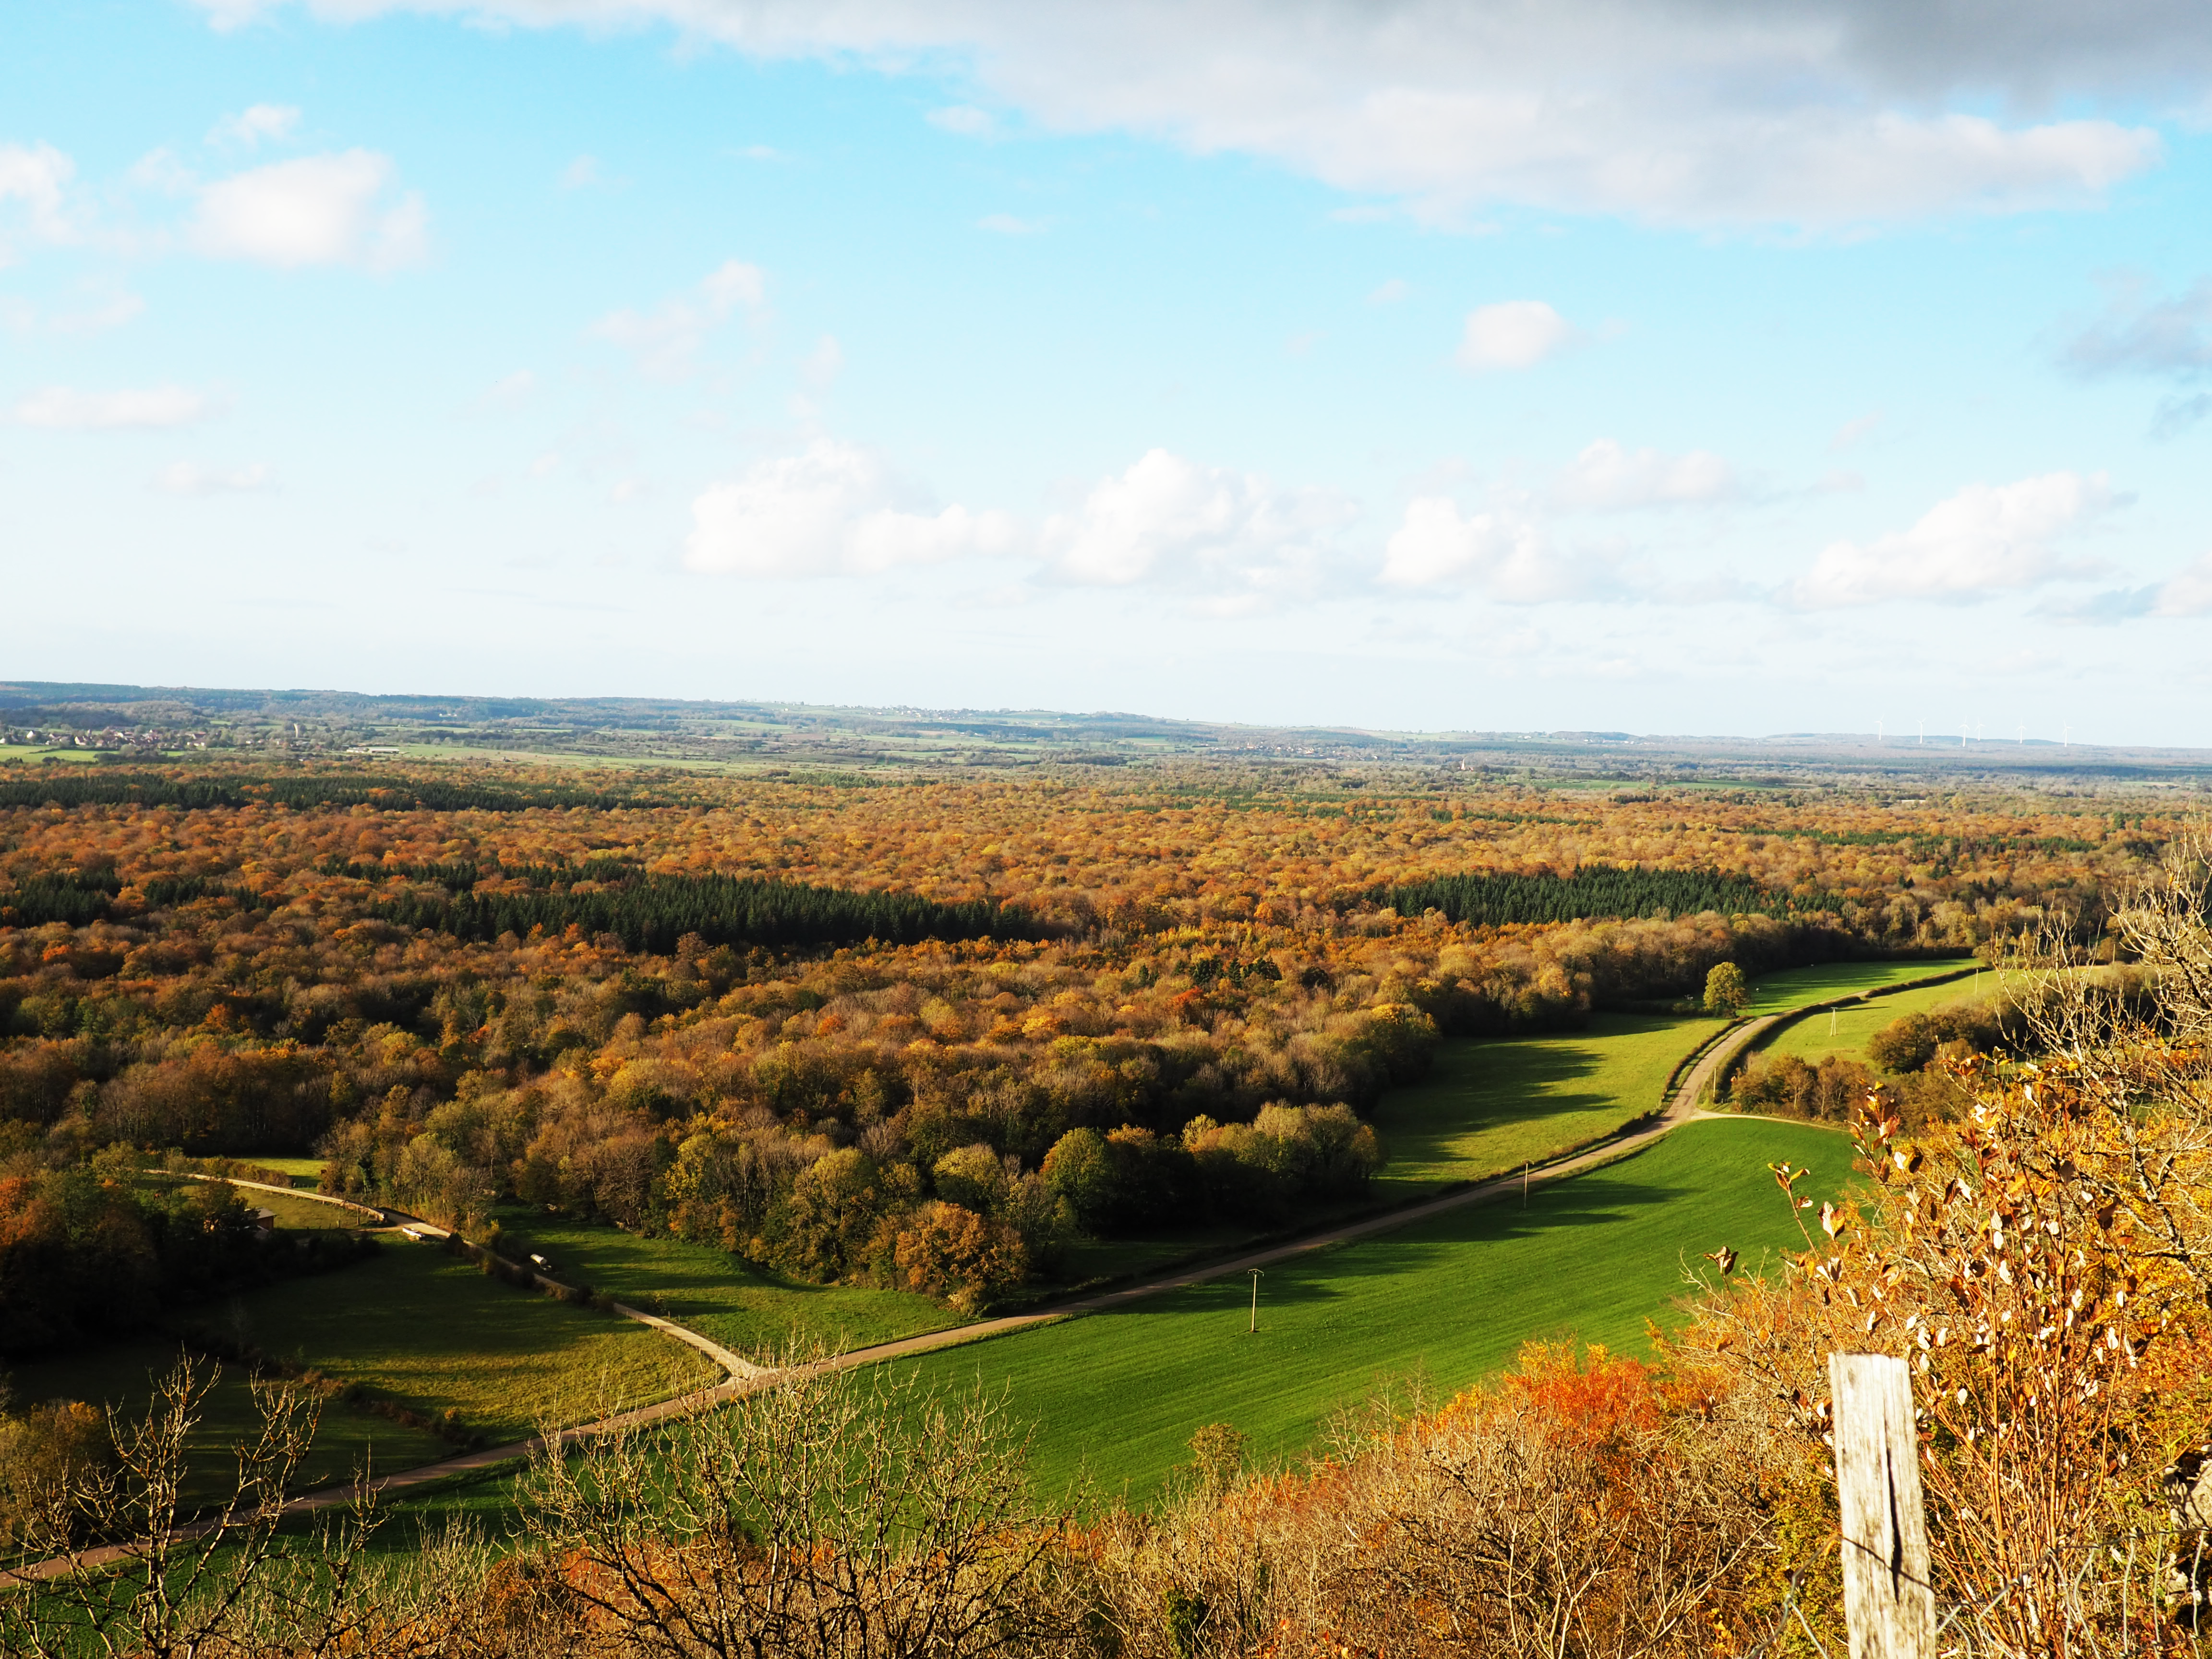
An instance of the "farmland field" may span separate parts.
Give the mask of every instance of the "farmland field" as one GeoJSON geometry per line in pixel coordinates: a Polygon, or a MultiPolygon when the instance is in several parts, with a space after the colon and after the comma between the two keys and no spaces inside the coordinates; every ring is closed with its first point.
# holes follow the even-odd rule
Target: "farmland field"
{"type": "Polygon", "coordinates": [[[291,1176],[295,1183],[313,1188],[325,1165],[325,1160],[313,1157],[256,1156],[245,1161],[261,1170],[280,1172],[291,1176]]]}
{"type": "Polygon", "coordinates": [[[559,1274],[580,1277],[592,1288],[684,1323],[743,1355],[770,1358],[794,1346],[836,1349],[867,1346],[957,1323],[960,1318],[929,1297],[897,1291],[811,1284],[776,1273],[714,1249],[663,1237],[647,1238],[604,1226],[519,1212],[501,1218],[515,1229],[501,1245],[507,1253],[537,1249],[555,1261],[559,1274]]]}
{"type": "Polygon", "coordinates": [[[1453,1181],[1476,1180],[1544,1159],[1611,1133],[1622,1124],[1661,1105],[1664,1085],[1676,1062],[1722,1024],[1717,1020],[1600,1013],[1582,1031],[1540,1036],[1441,1043],[1429,1076],[1419,1084],[1386,1093],[1372,1119],[1389,1160],[1375,1184],[1381,1194],[1407,1200],[1453,1181]]]}
{"type": "Polygon", "coordinates": [[[1972,968],[1976,964],[1964,958],[1931,958],[1834,963],[1765,975],[1751,982],[1752,1000],[1744,1012],[1749,1018],[1778,1013],[1805,1004],[1851,995],[1972,968]]]}
{"type": "MultiPolygon", "coordinates": [[[[545,1417],[569,1423],[596,1414],[604,1403],[640,1404],[713,1381],[719,1373],[702,1355],[646,1327],[514,1289],[429,1246],[392,1243],[370,1260],[328,1273],[294,1279],[193,1310],[223,1335],[358,1383],[433,1416],[455,1410],[464,1424],[498,1441],[523,1438],[545,1417]]],[[[13,1367],[15,1395],[28,1401],[56,1397],[138,1405],[149,1396],[148,1372],[168,1369],[175,1350],[150,1340],[98,1348],[13,1367]]],[[[331,1406],[312,1466],[318,1477],[343,1476],[370,1446],[379,1467],[392,1470],[437,1460],[451,1449],[429,1433],[331,1406]]],[[[252,1419],[242,1370],[231,1367],[198,1439],[209,1449],[233,1443],[252,1419]]]]}
{"type": "MultiPolygon", "coordinates": [[[[1867,1043],[1878,1031],[1903,1016],[1972,999],[1976,981],[1970,976],[1940,985],[1893,993],[1863,1005],[1825,1012],[1810,1013],[1778,1029],[1760,1048],[1766,1054],[1792,1054],[1813,1065],[1831,1055],[1865,1062],[1867,1043]]],[[[1984,975],[1981,982],[1985,992],[1995,988],[1996,975],[1984,975]]]]}
{"type": "Polygon", "coordinates": [[[1313,1446],[1332,1413],[1360,1401],[1381,1384],[1420,1373],[1437,1391],[1453,1392],[1506,1364],[1526,1340],[1569,1335],[1629,1352],[1645,1347],[1645,1324],[1681,1291],[1684,1266],[1723,1243],[1742,1251],[1747,1267],[1797,1235],[1764,1166],[1783,1158],[1810,1165],[1826,1190],[1848,1172],[1847,1143],[1830,1131],[1774,1122],[1705,1121],[1685,1126],[1648,1150],[1590,1174],[1537,1188],[1526,1211],[1513,1202],[1477,1204],[1401,1231],[1322,1250],[1269,1269],[1261,1283],[1260,1335],[1246,1335],[1249,1282],[1242,1278],[1193,1286],[1131,1305],[939,1352],[910,1363],[939,1383],[1006,1390],[1018,1419],[1034,1425],[1033,1477],[1051,1493],[1086,1474],[1100,1497],[1145,1501],[1156,1493],[1200,1425],[1228,1420],[1247,1433],[1257,1460],[1282,1464],[1313,1446]]]}
{"type": "MultiPolygon", "coordinates": [[[[116,1407],[127,1416],[141,1415],[151,1396],[153,1378],[173,1368],[177,1350],[164,1342],[149,1340],[80,1350],[56,1358],[19,1363],[12,1368],[12,1382],[18,1401],[68,1399],[116,1407]]],[[[332,1401],[325,1404],[313,1450],[303,1467],[302,1486],[334,1483],[350,1477],[366,1460],[385,1471],[418,1466],[449,1455],[453,1449],[439,1436],[332,1401]]],[[[260,1425],[243,1367],[224,1365],[187,1449],[192,1463],[191,1496],[196,1499],[219,1498],[232,1466],[229,1448],[253,1439],[260,1425]]]]}

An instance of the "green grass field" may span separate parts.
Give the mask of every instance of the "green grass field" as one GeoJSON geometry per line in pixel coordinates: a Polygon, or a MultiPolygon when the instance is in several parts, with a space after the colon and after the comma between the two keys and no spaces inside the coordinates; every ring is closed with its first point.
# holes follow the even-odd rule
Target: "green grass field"
{"type": "Polygon", "coordinates": [[[1862,993],[1974,966],[1969,959],[1936,959],[1837,963],[1766,975],[1752,982],[1753,999],[1744,1012],[1752,1017],[1783,1012],[1802,1005],[1862,993]]]}
{"type": "MultiPolygon", "coordinates": [[[[303,1277],[189,1311],[222,1334],[356,1382],[434,1416],[453,1408],[467,1425],[499,1442],[527,1437],[544,1417],[568,1424],[598,1414],[601,1406],[641,1404],[714,1381],[720,1372],[701,1354],[647,1327],[513,1288],[431,1247],[393,1242],[374,1258],[329,1273],[303,1277]]],[[[155,1340],[111,1346],[15,1366],[12,1382],[18,1399],[70,1398],[139,1407],[149,1395],[148,1370],[168,1369],[174,1350],[155,1340]]],[[[322,1479],[343,1475],[372,1445],[380,1468],[406,1468],[449,1454],[446,1442],[387,1420],[332,1406],[313,1467],[322,1479]]],[[[250,1403],[241,1372],[228,1380],[197,1442],[210,1449],[230,1443],[250,1422],[250,1403]]]]}
{"type": "Polygon", "coordinates": [[[326,1161],[319,1158],[255,1157],[243,1161],[260,1169],[284,1173],[293,1177],[295,1184],[304,1184],[311,1188],[319,1179],[326,1161]]]}
{"type": "Polygon", "coordinates": [[[1598,1013],[1583,1032],[1510,1039],[1447,1042],[1439,1045],[1430,1075],[1419,1084],[1386,1093],[1372,1119],[1389,1160],[1375,1184],[1378,1195],[1407,1200],[1448,1182],[1482,1178],[1544,1159],[1611,1133],[1629,1120],[1659,1107],[1666,1081],[1678,1060],[1721,1025],[1718,1020],[1598,1013]]]}
{"type": "MultiPolygon", "coordinates": [[[[309,1198],[241,1187],[235,1189],[240,1200],[249,1207],[270,1210],[280,1229],[310,1230],[356,1230],[378,1226],[377,1218],[331,1203],[320,1202],[309,1198]]],[[[149,1184],[161,1184],[160,1176],[149,1177],[149,1184]]]]}
{"type": "Polygon", "coordinates": [[[682,1322],[743,1355],[769,1358],[796,1346],[838,1349],[872,1344],[957,1324],[960,1317],[927,1297],[902,1291],[812,1285],[778,1274],[717,1249],[665,1237],[643,1238],[605,1226],[514,1211],[502,1212],[504,1254],[540,1251],[556,1263],[556,1277],[578,1274],[594,1289],[682,1322]]]}
{"type": "Polygon", "coordinates": [[[1144,1503],[1155,1495],[1199,1426],[1225,1420],[1243,1430],[1261,1462],[1287,1462],[1314,1446],[1331,1413],[1358,1404],[1387,1382],[1420,1374],[1434,1390],[1454,1392],[1506,1365],[1527,1340],[1571,1336],[1626,1352],[1644,1350],[1647,1319],[1668,1320],[1687,1263],[1723,1243],[1742,1251],[1748,1267],[1775,1247],[1801,1241],[1765,1166],[1782,1158],[1812,1166],[1822,1190],[1833,1190],[1848,1173],[1850,1151],[1842,1136],[1807,1125],[1705,1121],[1686,1126],[1648,1150],[1582,1177],[1538,1188],[1526,1211],[1510,1200],[1475,1205],[1389,1234],[1322,1250],[1268,1269],[1261,1283],[1260,1335],[1246,1335],[1249,1286],[1242,1275],[909,1361],[936,1383],[1006,1390],[1017,1416],[1034,1426],[1032,1472],[1043,1490],[1056,1493],[1085,1474],[1101,1495],[1144,1503]]]}
{"type": "Polygon", "coordinates": [[[12,745],[0,745],[0,764],[27,764],[48,762],[88,766],[95,763],[98,757],[97,752],[70,748],[54,749],[12,745]]]}
{"type": "MultiPolygon", "coordinates": [[[[174,1348],[152,1340],[103,1346],[14,1368],[11,1384],[20,1402],[67,1398],[115,1407],[129,1416],[141,1415],[152,1395],[154,1376],[168,1372],[176,1360],[174,1348]]],[[[333,1401],[325,1404],[314,1445],[303,1472],[302,1487],[333,1483],[351,1477],[367,1461],[381,1471],[416,1467],[451,1455],[452,1448],[437,1436],[333,1401]]],[[[224,1365],[188,1449],[191,1497],[199,1502],[220,1499],[233,1468],[228,1449],[257,1435],[259,1421],[243,1369],[224,1365]]]]}
{"type": "Polygon", "coordinates": [[[246,1336],[270,1352],[311,1364],[437,1413],[456,1409],[464,1421],[498,1439],[521,1437],[546,1418],[569,1423],[593,1415],[603,1403],[637,1404],[714,1381],[718,1373],[704,1357],[649,1328],[506,1285],[432,1246],[394,1242],[374,1258],[336,1274],[292,1280],[240,1298],[246,1336]]]}
{"type": "MultiPolygon", "coordinates": [[[[1878,1031],[1905,1015],[1972,999],[1976,980],[1972,975],[1943,984],[1888,994],[1863,1005],[1809,1014],[1778,1028],[1759,1048],[1767,1054],[1792,1054],[1813,1065],[1832,1054],[1865,1063],[1867,1043],[1878,1031]]],[[[1984,973],[1980,981],[1984,992],[1995,991],[1997,975],[1984,973]]]]}

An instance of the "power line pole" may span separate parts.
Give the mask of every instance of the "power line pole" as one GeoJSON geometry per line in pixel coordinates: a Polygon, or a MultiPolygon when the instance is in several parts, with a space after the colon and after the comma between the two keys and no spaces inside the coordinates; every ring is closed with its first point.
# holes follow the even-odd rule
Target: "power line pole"
{"type": "Polygon", "coordinates": [[[1260,1280],[1263,1274],[1263,1270],[1257,1268],[1247,1269],[1251,1279],[1251,1310],[1248,1334],[1255,1334],[1257,1328],[1257,1299],[1260,1280]]]}

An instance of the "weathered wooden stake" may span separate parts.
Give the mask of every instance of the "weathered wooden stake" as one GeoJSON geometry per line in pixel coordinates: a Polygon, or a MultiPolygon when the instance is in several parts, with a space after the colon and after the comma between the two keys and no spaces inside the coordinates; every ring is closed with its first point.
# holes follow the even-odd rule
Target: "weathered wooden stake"
{"type": "Polygon", "coordinates": [[[1906,1361],[1884,1356],[1831,1354],[1835,1462],[1841,1521],[1844,1604],[1851,1659],[1935,1659],[1936,1620],[1910,1375],[1906,1361]]]}

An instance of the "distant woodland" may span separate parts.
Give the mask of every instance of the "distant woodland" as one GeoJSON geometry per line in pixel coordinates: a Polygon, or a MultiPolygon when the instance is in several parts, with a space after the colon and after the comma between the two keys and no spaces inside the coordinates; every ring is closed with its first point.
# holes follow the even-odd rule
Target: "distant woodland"
{"type": "Polygon", "coordinates": [[[1069,1242],[1209,1213],[1266,1222],[1313,1194],[1355,1194],[1387,1154],[1363,1120],[1383,1089],[1421,1076],[1438,1037],[1571,1027],[1597,1009],[1694,997],[1717,963],[1759,970],[1847,956],[2006,951],[2020,935],[2053,927],[2094,950],[2110,894],[2154,856],[2171,823],[2087,794],[1996,791],[1901,803],[1869,789],[1553,789],[1434,772],[1378,773],[1360,788],[1296,789],[1223,763],[1006,778],[958,771],[829,781],[501,768],[209,763],[194,766],[0,768],[0,1267],[54,1214],[49,1175],[118,1144],[223,1158],[322,1155],[329,1187],[481,1229],[495,1205],[521,1200],[710,1243],[815,1279],[898,1285],[975,1305],[1054,1268],[1069,1242]]]}

